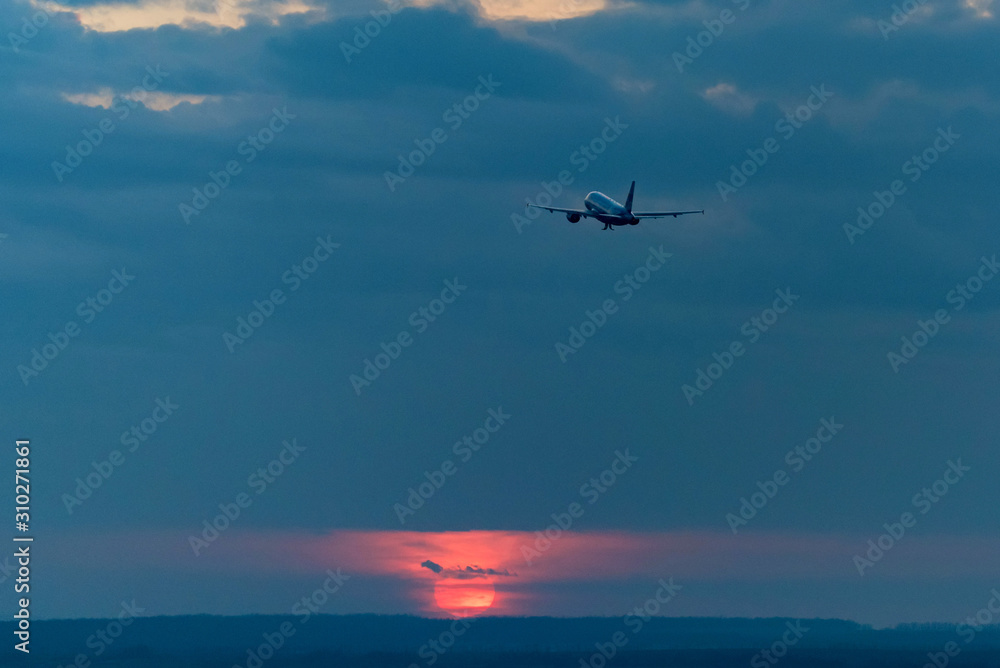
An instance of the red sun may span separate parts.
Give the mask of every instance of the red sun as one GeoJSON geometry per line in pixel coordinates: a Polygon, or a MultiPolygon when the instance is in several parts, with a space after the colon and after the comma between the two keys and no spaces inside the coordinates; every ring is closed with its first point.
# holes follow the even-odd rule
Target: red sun
{"type": "Polygon", "coordinates": [[[445,578],[437,581],[434,588],[434,597],[439,608],[455,616],[462,617],[480,614],[492,606],[495,598],[495,590],[493,582],[483,578],[465,579],[445,578]]]}

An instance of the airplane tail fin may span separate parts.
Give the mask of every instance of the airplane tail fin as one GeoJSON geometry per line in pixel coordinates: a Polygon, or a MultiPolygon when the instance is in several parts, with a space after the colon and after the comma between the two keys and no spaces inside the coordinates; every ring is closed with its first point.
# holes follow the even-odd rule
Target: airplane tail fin
{"type": "Polygon", "coordinates": [[[625,204],[625,209],[631,213],[632,209],[633,198],[635,186],[635,181],[633,181],[630,188],[625,204]]]}

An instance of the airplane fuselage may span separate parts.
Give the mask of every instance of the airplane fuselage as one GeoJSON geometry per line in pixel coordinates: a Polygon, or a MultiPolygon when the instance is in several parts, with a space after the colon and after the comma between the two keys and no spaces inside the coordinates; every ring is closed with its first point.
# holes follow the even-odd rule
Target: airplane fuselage
{"type": "Polygon", "coordinates": [[[570,223],[577,223],[586,218],[591,218],[603,223],[605,230],[612,230],[614,226],[633,225],[638,225],[641,220],[654,218],[675,217],[695,213],[704,213],[704,210],[692,211],[642,211],[634,212],[632,207],[635,188],[634,180],[631,185],[624,205],[601,192],[595,191],[588,193],[584,200],[585,209],[565,208],[533,204],[529,200],[526,204],[528,208],[542,209],[554,213],[562,213],[570,223]]]}
{"type": "Polygon", "coordinates": [[[595,218],[606,225],[634,225],[638,223],[638,219],[624,206],[615,200],[600,192],[594,190],[585,197],[584,204],[587,210],[593,213],[595,218]]]}

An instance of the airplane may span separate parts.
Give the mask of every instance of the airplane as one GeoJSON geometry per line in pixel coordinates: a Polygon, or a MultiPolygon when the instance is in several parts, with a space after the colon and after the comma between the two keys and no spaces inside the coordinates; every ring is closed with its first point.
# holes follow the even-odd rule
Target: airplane
{"type": "Polygon", "coordinates": [[[704,214],[704,210],[692,211],[646,212],[632,212],[632,205],[635,186],[635,181],[633,181],[624,205],[602,193],[597,191],[590,192],[584,200],[585,210],[567,209],[537,205],[527,202],[527,206],[554,212],[565,213],[568,221],[572,223],[577,223],[583,218],[593,218],[605,224],[603,230],[613,230],[613,226],[632,225],[637,225],[642,218],[650,218],[675,217],[682,215],[700,213],[704,214]]]}

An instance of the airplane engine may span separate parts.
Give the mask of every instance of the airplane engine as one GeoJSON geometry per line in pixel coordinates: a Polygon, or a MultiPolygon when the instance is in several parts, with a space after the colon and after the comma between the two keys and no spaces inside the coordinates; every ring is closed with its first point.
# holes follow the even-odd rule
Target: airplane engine
{"type": "Polygon", "coordinates": [[[639,223],[639,219],[635,219],[628,222],[631,225],[638,225],[639,223]]]}
{"type": "Polygon", "coordinates": [[[569,213],[566,217],[568,221],[572,223],[576,223],[580,221],[581,217],[579,214],[573,213],[569,213]]]}

